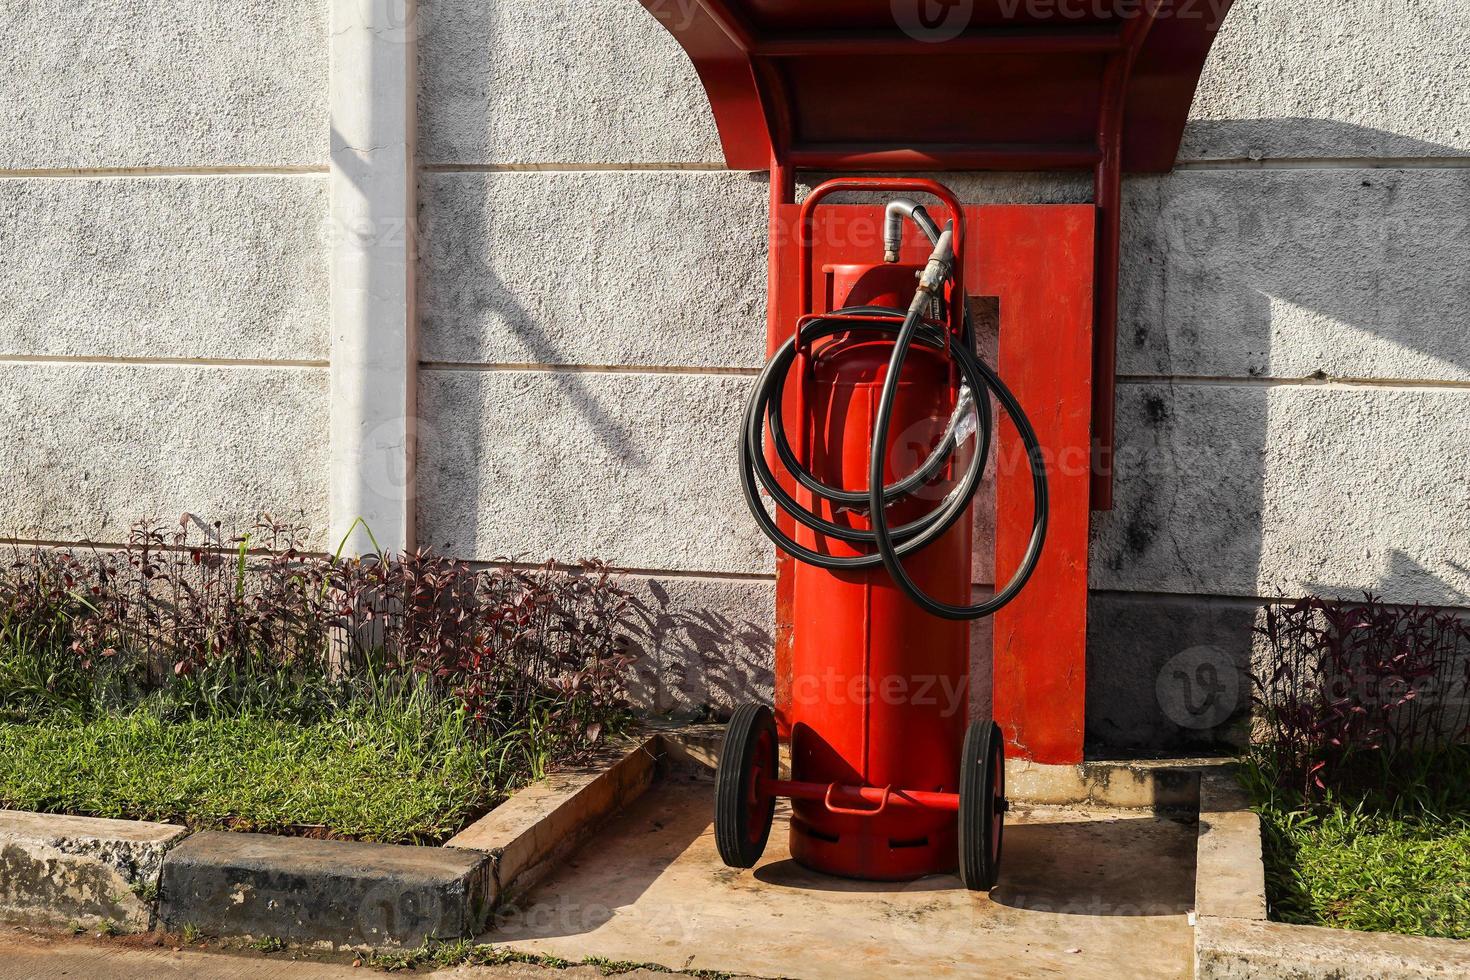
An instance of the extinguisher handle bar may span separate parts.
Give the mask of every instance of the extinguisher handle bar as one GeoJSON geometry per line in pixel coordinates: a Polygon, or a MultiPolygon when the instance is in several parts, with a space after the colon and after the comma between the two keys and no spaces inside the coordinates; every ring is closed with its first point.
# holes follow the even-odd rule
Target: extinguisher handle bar
{"type": "Polygon", "coordinates": [[[833,802],[833,797],[840,784],[833,782],[828,785],[823,801],[824,806],[830,813],[866,817],[881,814],[887,807],[891,796],[892,784],[887,785],[883,788],[880,802],[876,808],[865,808],[843,807],[833,802]]]}
{"type": "Polygon", "coordinates": [[[801,205],[797,225],[799,317],[818,312],[813,307],[813,215],[820,202],[829,195],[838,192],[898,192],[927,194],[938,199],[949,213],[949,219],[954,223],[951,253],[954,259],[952,273],[951,331],[958,337],[963,330],[964,291],[962,277],[965,237],[965,216],[959,201],[948,188],[932,180],[913,178],[888,178],[842,177],[829,180],[814,188],[801,205]]]}

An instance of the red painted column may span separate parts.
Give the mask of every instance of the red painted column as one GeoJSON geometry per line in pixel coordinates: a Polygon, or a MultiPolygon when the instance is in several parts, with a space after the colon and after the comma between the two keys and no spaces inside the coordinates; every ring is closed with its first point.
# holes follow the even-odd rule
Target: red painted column
{"type": "MultiPolygon", "coordinates": [[[[966,208],[970,232],[966,276],[970,293],[999,298],[999,373],[1018,398],[1036,430],[1046,458],[1050,496],[1050,521],[1045,548],[1036,570],[1023,592],[994,618],[993,712],[1006,737],[1009,752],[1040,763],[1071,764],[1082,760],[1084,728],[1091,430],[1093,290],[1095,210],[1091,205],[1003,205],[966,208]]],[[[1017,567],[1029,541],[1032,519],[1032,496],[1025,454],[1013,425],[1004,420],[999,424],[995,551],[996,583],[1004,583],[1017,567]]]]}

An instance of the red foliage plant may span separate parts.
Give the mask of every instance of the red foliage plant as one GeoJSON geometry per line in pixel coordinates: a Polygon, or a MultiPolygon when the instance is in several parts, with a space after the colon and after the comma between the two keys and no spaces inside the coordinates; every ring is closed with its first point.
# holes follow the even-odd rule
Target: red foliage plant
{"type": "Polygon", "coordinates": [[[249,533],[232,537],[186,513],[172,529],[149,520],[135,524],[124,547],[110,550],[20,549],[0,572],[0,625],[30,643],[69,651],[77,668],[107,671],[130,687],[148,691],[222,666],[238,677],[287,674],[348,677],[370,668],[456,697],[477,722],[492,729],[522,726],[534,710],[579,741],[596,739],[603,718],[622,709],[632,619],[631,600],[600,564],[478,567],[427,552],[336,559],[304,548],[305,528],[263,517],[249,533]]]}
{"type": "Polygon", "coordinates": [[[613,582],[605,566],[591,561],[567,568],[553,562],[527,568],[508,564],[479,569],[465,562],[421,551],[384,560],[375,558],[336,562],[329,578],[339,624],[354,624],[352,652],[357,658],[378,650],[393,669],[409,670],[449,684],[475,719],[484,724],[520,723],[538,707],[549,708],[549,721],[558,725],[579,724],[588,738],[596,739],[604,712],[624,702],[633,599],[613,582]]]}
{"type": "Polygon", "coordinates": [[[1310,597],[1285,606],[1268,608],[1259,634],[1265,642],[1256,674],[1257,742],[1280,785],[1310,797],[1319,796],[1341,779],[1351,763],[1368,752],[1387,760],[1466,739],[1470,727],[1470,622],[1450,611],[1382,603],[1370,594],[1361,601],[1341,601],[1310,597]]]}

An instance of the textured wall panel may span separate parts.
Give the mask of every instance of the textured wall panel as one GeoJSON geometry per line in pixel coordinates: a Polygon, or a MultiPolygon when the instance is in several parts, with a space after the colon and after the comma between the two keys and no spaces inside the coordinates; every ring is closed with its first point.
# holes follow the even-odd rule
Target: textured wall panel
{"type": "Polygon", "coordinates": [[[421,355],[427,361],[618,365],[759,366],[765,347],[767,185],[763,176],[727,173],[621,173],[429,174],[422,180],[421,355]]]}
{"type": "Polygon", "coordinates": [[[1120,388],[1118,494],[1115,510],[1096,519],[1091,583],[1097,588],[1251,596],[1376,592],[1391,601],[1470,605],[1470,455],[1466,443],[1470,390],[1293,385],[1269,386],[1128,384],[1120,388]]]}
{"type": "MultiPolygon", "coordinates": [[[[586,0],[575,4],[512,0],[422,0],[420,56],[421,154],[429,163],[611,163],[724,162],[706,95],[687,56],[674,39],[636,0],[586,0]]],[[[683,0],[667,4],[670,16],[680,17],[683,0]]]]}
{"type": "Polygon", "coordinates": [[[1331,377],[1470,381],[1470,335],[1464,328],[1470,304],[1470,169],[1412,170],[1339,169],[1242,172],[1196,171],[1128,182],[1118,368],[1125,374],[1303,378],[1322,372],[1331,377]]]}
{"type": "MultiPolygon", "coordinates": [[[[1323,158],[1387,156],[1430,157],[1470,154],[1470,88],[1464,82],[1470,63],[1465,41],[1470,32],[1470,7],[1461,0],[1327,0],[1315,3],[1285,3],[1278,0],[1237,0],[1224,22],[1202,76],[1181,154],[1182,159],[1323,158]]],[[[1199,9],[1209,9],[1213,0],[1200,0],[1199,9]]]]}
{"type": "Polygon", "coordinates": [[[0,355],[22,355],[153,358],[325,359],[327,352],[326,180],[316,176],[216,176],[179,178],[0,179],[0,355]]]}
{"type": "Polygon", "coordinates": [[[773,570],[772,551],[743,504],[737,480],[736,432],[750,379],[741,377],[643,374],[503,371],[428,371],[420,385],[419,541],[463,558],[525,560],[599,558],[621,568],[763,573],[773,570]]]}
{"type": "Polygon", "coordinates": [[[0,16],[0,169],[264,166],[324,164],[327,156],[327,4],[322,0],[248,0],[244,2],[145,0],[6,0],[0,16]]]}
{"type": "Polygon", "coordinates": [[[326,521],[327,376],[324,370],[25,364],[0,364],[0,416],[8,420],[0,432],[0,535],[50,539],[125,540],[129,524],[140,518],[176,519],[183,511],[223,522],[226,528],[246,530],[259,512],[302,520],[320,532],[326,521]]]}

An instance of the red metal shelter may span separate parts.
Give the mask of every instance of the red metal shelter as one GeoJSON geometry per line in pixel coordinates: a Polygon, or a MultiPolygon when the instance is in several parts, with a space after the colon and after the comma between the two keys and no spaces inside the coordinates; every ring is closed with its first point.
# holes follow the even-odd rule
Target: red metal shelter
{"type": "MultiPolygon", "coordinates": [[[[1059,470],[1048,556],[1023,598],[995,619],[996,713],[1010,743],[1029,759],[1062,763],[1081,759],[1088,511],[1112,506],[1121,176],[1126,172],[1163,172],[1172,168],[1203,63],[1232,0],[640,0],[689,53],[708,95],[730,168],[771,171],[771,235],[768,336],[773,346],[789,335],[799,302],[791,290],[800,274],[793,241],[796,172],[991,171],[1091,170],[1096,194],[1092,208],[971,207],[979,243],[966,278],[975,294],[1001,297],[1001,369],[1047,439],[1054,460],[1079,453],[1082,465],[1059,470]]],[[[1003,471],[998,482],[997,577],[1013,561],[1021,528],[1007,525],[1022,510],[1003,471]]],[[[790,560],[778,561],[778,686],[787,662],[790,560]]]]}
{"type": "Polygon", "coordinates": [[[1232,0],[682,0],[641,0],[690,54],[710,99],[728,165],[733,169],[774,171],[788,185],[794,168],[828,171],[1093,170],[1098,226],[1095,318],[1093,507],[1110,508],[1120,179],[1123,172],[1166,172],[1172,167],[1205,57],[1232,0]]]}

